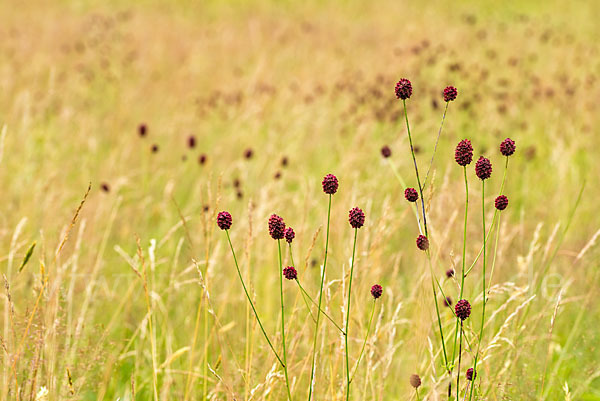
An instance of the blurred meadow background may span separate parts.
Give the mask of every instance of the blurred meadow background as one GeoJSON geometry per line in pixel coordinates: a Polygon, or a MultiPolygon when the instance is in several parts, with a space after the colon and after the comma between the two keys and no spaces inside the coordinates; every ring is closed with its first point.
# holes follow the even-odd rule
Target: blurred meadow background
{"type": "MultiPolygon", "coordinates": [[[[352,385],[352,400],[416,400],[408,379],[413,372],[422,376],[421,399],[443,400],[448,382],[443,370],[427,260],[414,244],[418,229],[397,176],[416,186],[400,101],[394,95],[393,86],[402,76],[411,79],[414,93],[407,103],[420,168],[429,165],[445,104],[440,93],[448,84],[458,87],[458,99],[450,104],[425,195],[432,234],[433,271],[448,295],[457,300],[457,282],[444,272],[461,264],[464,191],[461,168],[454,162],[454,145],[465,137],[495,165],[486,189],[488,228],[504,171],[498,143],[511,136],[518,148],[511,157],[504,192],[511,200],[490,240],[488,260],[495,264],[477,385],[479,400],[600,400],[600,328],[598,220],[600,56],[598,47],[600,3],[592,1],[419,2],[397,1],[125,1],[6,1],[0,3],[0,174],[3,204],[0,213],[0,270],[2,274],[0,400],[149,400],[155,386],[160,400],[285,400],[283,375],[260,332],[243,293],[225,237],[215,224],[216,213],[227,209],[233,216],[231,235],[242,270],[270,337],[280,346],[277,242],[268,237],[267,218],[277,212],[295,229],[294,256],[302,285],[316,297],[324,252],[327,199],[320,186],[325,173],[337,174],[341,187],[333,199],[324,309],[342,324],[353,233],[347,222],[348,209],[359,205],[366,213],[366,225],[359,231],[349,344],[355,362],[370,318],[370,286],[378,282],[384,287],[362,361],[352,385]],[[388,145],[393,155],[385,160],[379,150],[388,145]]],[[[293,282],[285,282],[289,372],[294,400],[307,398],[314,325],[293,282]]],[[[314,400],[342,400],[345,386],[343,338],[327,320],[321,320],[314,400]]],[[[473,261],[481,248],[481,187],[471,166],[467,261],[473,261]]],[[[473,305],[473,317],[465,327],[467,336],[476,337],[481,306],[481,265],[476,263],[464,292],[473,305]]],[[[452,333],[455,320],[439,299],[445,329],[452,333]]]]}

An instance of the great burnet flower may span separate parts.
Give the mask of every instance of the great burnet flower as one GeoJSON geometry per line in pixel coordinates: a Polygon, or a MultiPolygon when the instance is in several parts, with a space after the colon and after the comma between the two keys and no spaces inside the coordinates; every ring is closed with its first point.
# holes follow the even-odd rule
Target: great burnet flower
{"type": "Polygon", "coordinates": [[[360,228],[364,225],[365,219],[365,215],[363,211],[359,208],[357,207],[353,207],[349,212],[349,222],[352,227],[356,229],[360,228]]]}
{"type": "Polygon", "coordinates": [[[504,195],[499,195],[495,200],[495,208],[501,211],[505,209],[508,205],[509,202],[507,197],[504,195]]]}
{"type": "Polygon", "coordinates": [[[397,83],[395,87],[395,93],[398,99],[406,100],[407,99],[412,95],[412,87],[411,83],[408,79],[402,78],[397,83]]]}
{"type": "Polygon", "coordinates": [[[374,284],[371,289],[371,293],[374,299],[379,299],[377,298],[381,297],[383,290],[382,286],[378,284],[374,284]]]}
{"type": "Polygon", "coordinates": [[[477,374],[473,369],[474,368],[469,368],[466,372],[466,379],[470,381],[474,380],[476,378],[477,374]]]}
{"type": "Polygon", "coordinates": [[[217,220],[217,224],[220,229],[225,230],[229,230],[232,225],[232,217],[230,213],[226,211],[223,211],[218,213],[217,220]]]}
{"type": "Polygon", "coordinates": [[[480,157],[476,163],[475,169],[477,177],[483,180],[490,178],[492,171],[492,165],[490,161],[490,160],[482,156],[480,156],[480,157]]]}
{"type": "Polygon", "coordinates": [[[471,163],[473,158],[473,149],[472,145],[470,141],[465,139],[460,141],[457,146],[455,150],[455,161],[461,166],[465,166],[471,163]]]}
{"type": "Polygon", "coordinates": [[[283,219],[279,216],[275,214],[272,214],[269,219],[268,223],[269,231],[270,236],[274,239],[279,240],[284,238],[285,232],[285,223],[283,219]]]}
{"type": "Polygon", "coordinates": [[[412,387],[417,388],[421,386],[421,379],[418,374],[415,374],[411,375],[409,380],[412,387]]]}
{"type": "Polygon", "coordinates": [[[295,233],[292,227],[287,227],[284,232],[284,236],[286,240],[287,243],[291,244],[293,240],[295,237],[295,233]]]}
{"type": "Polygon", "coordinates": [[[407,200],[410,202],[416,202],[418,199],[418,193],[416,189],[414,188],[406,188],[404,193],[405,195],[406,200],[407,200]]]}
{"type": "Polygon", "coordinates": [[[455,306],[455,312],[457,317],[463,321],[467,319],[470,315],[471,311],[471,307],[469,302],[467,300],[463,299],[457,302],[455,306]]]}
{"type": "Polygon", "coordinates": [[[445,102],[454,101],[457,97],[457,89],[452,86],[448,86],[444,89],[443,93],[443,97],[445,102]]]}
{"type": "Polygon", "coordinates": [[[510,138],[506,138],[500,145],[500,150],[503,156],[510,156],[515,153],[516,147],[515,142],[511,139],[510,138]]]}
{"type": "Polygon", "coordinates": [[[323,179],[322,183],[323,191],[327,194],[332,195],[336,193],[339,185],[338,181],[336,176],[332,174],[327,174],[323,179]]]}
{"type": "Polygon", "coordinates": [[[421,250],[426,251],[429,247],[429,242],[427,237],[423,235],[419,235],[416,240],[417,247],[421,250]]]}
{"type": "Polygon", "coordinates": [[[391,155],[391,150],[388,145],[381,147],[381,153],[384,158],[389,158],[391,155]]]}
{"type": "Polygon", "coordinates": [[[283,274],[285,278],[289,280],[293,280],[297,279],[297,273],[296,269],[292,266],[288,266],[283,269],[283,274]]]}

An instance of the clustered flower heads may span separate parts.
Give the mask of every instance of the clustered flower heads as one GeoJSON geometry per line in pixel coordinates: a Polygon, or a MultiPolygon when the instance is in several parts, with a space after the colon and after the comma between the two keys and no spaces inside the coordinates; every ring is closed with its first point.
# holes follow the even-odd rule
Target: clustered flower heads
{"type": "Polygon", "coordinates": [[[231,228],[232,224],[232,217],[230,213],[226,211],[223,211],[218,213],[217,220],[217,224],[219,228],[223,230],[227,230],[231,228]]]}
{"type": "Polygon", "coordinates": [[[389,158],[391,155],[391,150],[388,145],[381,147],[381,153],[384,158],[389,158]]]}
{"type": "Polygon", "coordinates": [[[398,99],[406,100],[407,99],[411,97],[412,93],[412,87],[411,83],[408,79],[404,78],[401,78],[397,83],[395,87],[395,93],[398,99]]]}
{"type": "Polygon", "coordinates": [[[414,188],[406,188],[404,194],[407,201],[411,202],[415,202],[417,201],[419,196],[417,190],[414,188]]]}
{"type": "Polygon", "coordinates": [[[338,180],[336,176],[332,174],[327,174],[323,179],[322,183],[323,191],[327,194],[332,195],[336,193],[339,185],[338,180]]]}
{"type": "Polygon", "coordinates": [[[449,86],[444,89],[443,94],[444,101],[447,102],[455,100],[457,97],[457,89],[453,86],[449,86]]]}
{"type": "Polygon", "coordinates": [[[269,231],[270,236],[274,239],[277,240],[283,239],[285,235],[285,223],[283,219],[279,216],[275,214],[272,214],[269,219],[268,223],[269,231]]]}
{"type": "Polygon", "coordinates": [[[501,211],[505,209],[508,205],[509,202],[507,197],[504,195],[499,195],[495,200],[495,208],[501,211]]]}
{"type": "Polygon", "coordinates": [[[379,299],[377,298],[381,297],[383,290],[382,286],[378,284],[374,284],[371,289],[371,293],[374,299],[379,299]]]}
{"type": "Polygon", "coordinates": [[[503,156],[510,156],[515,153],[516,147],[515,142],[511,139],[510,138],[506,138],[500,145],[500,150],[503,156]]]}
{"type": "Polygon", "coordinates": [[[416,389],[417,388],[421,386],[421,378],[416,374],[412,374],[409,380],[412,387],[416,389]]]}
{"type": "Polygon", "coordinates": [[[490,178],[492,171],[492,165],[489,159],[486,158],[482,156],[480,156],[480,157],[476,163],[475,169],[477,177],[483,180],[490,178]]]}
{"type": "Polygon", "coordinates": [[[359,208],[357,207],[353,207],[349,212],[349,222],[351,226],[351,227],[356,229],[360,228],[364,225],[365,219],[365,215],[363,211],[359,208]]]}
{"type": "Polygon", "coordinates": [[[285,229],[284,235],[287,243],[289,244],[293,243],[292,242],[295,237],[295,233],[291,226],[285,229]]]}
{"type": "Polygon", "coordinates": [[[471,311],[471,307],[469,302],[467,300],[463,299],[457,302],[455,306],[455,312],[457,317],[463,321],[467,319],[470,315],[471,311]]]}
{"type": "Polygon", "coordinates": [[[457,146],[455,150],[455,160],[459,165],[464,167],[472,162],[473,156],[473,148],[471,142],[467,139],[463,139],[465,140],[460,141],[457,146]]]}
{"type": "Polygon", "coordinates": [[[425,251],[429,248],[429,242],[427,237],[423,235],[419,235],[416,240],[416,242],[417,246],[420,250],[425,251]]]}
{"type": "Polygon", "coordinates": [[[283,274],[285,278],[289,280],[293,280],[297,279],[297,273],[296,269],[292,266],[288,266],[283,269],[283,274]]]}
{"type": "Polygon", "coordinates": [[[477,377],[477,373],[472,369],[474,368],[469,368],[466,372],[466,379],[470,381],[472,381],[477,377]]]}

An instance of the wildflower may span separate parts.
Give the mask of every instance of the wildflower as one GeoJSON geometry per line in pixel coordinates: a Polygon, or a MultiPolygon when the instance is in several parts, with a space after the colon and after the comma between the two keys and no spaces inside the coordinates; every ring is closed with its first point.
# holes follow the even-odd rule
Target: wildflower
{"type": "Polygon", "coordinates": [[[191,135],[190,134],[187,141],[189,149],[190,148],[195,148],[196,144],[196,140],[195,136],[191,135]]]}
{"type": "Polygon", "coordinates": [[[146,124],[143,123],[138,126],[138,133],[140,137],[145,137],[147,134],[148,129],[146,124]]]}
{"type": "Polygon", "coordinates": [[[365,218],[365,214],[360,208],[356,207],[349,211],[349,222],[352,227],[356,229],[361,228],[364,224],[365,218]]]}
{"type": "Polygon", "coordinates": [[[157,144],[153,144],[151,148],[152,153],[157,153],[159,149],[159,146],[157,144]]]}
{"type": "Polygon", "coordinates": [[[398,99],[406,100],[407,99],[412,95],[412,87],[411,83],[408,79],[402,78],[397,83],[395,87],[395,93],[398,99]]]}
{"type": "Polygon", "coordinates": [[[446,298],[445,296],[444,302],[443,300],[444,306],[448,307],[452,306],[452,301],[451,297],[447,296],[446,298]]]}
{"type": "Polygon", "coordinates": [[[446,275],[448,279],[449,278],[453,277],[455,273],[454,269],[451,268],[446,271],[446,275]]]}
{"type": "Polygon", "coordinates": [[[510,156],[515,153],[516,147],[515,142],[511,139],[510,138],[506,138],[500,145],[500,150],[503,156],[510,156]]]}
{"type": "Polygon", "coordinates": [[[483,180],[490,178],[492,171],[492,165],[488,158],[481,156],[480,157],[476,163],[475,169],[477,177],[483,180]]]}
{"type": "Polygon", "coordinates": [[[288,159],[285,155],[281,160],[281,164],[284,168],[285,167],[288,165],[288,159]]]}
{"type": "Polygon", "coordinates": [[[207,157],[205,154],[201,154],[199,157],[198,162],[199,160],[199,164],[204,165],[206,163],[207,157]]]}
{"type": "Polygon", "coordinates": [[[107,194],[110,190],[109,184],[105,182],[101,184],[101,187],[102,191],[107,192],[107,194]]]}
{"type": "Polygon", "coordinates": [[[269,219],[268,224],[270,236],[274,239],[278,240],[284,238],[285,234],[285,224],[283,219],[279,216],[275,214],[272,214],[269,219]]]}
{"type": "Polygon", "coordinates": [[[377,298],[381,297],[383,290],[382,286],[378,284],[374,284],[371,289],[371,293],[374,299],[379,299],[377,298]]]}
{"type": "Polygon", "coordinates": [[[322,182],[323,191],[327,194],[332,195],[336,193],[339,185],[336,176],[335,176],[331,174],[327,174],[324,178],[322,182]]]}
{"type": "Polygon", "coordinates": [[[443,92],[444,101],[447,102],[455,100],[457,97],[457,90],[456,88],[452,86],[449,86],[445,88],[443,92]]]}
{"type": "Polygon", "coordinates": [[[508,198],[504,195],[499,195],[495,200],[495,208],[501,211],[505,209],[508,205],[508,198]]]}
{"type": "Polygon", "coordinates": [[[293,280],[297,279],[297,273],[296,269],[292,266],[288,266],[283,269],[283,274],[285,278],[289,280],[293,280]]]}
{"type": "Polygon", "coordinates": [[[414,374],[410,376],[410,380],[409,380],[412,387],[417,388],[421,386],[421,379],[418,374],[414,374]]]}
{"type": "Polygon", "coordinates": [[[226,211],[223,211],[218,213],[217,220],[217,224],[220,229],[225,230],[229,230],[232,225],[232,217],[230,213],[226,211]]]}
{"type": "Polygon", "coordinates": [[[384,158],[389,158],[391,155],[391,149],[386,145],[381,148],[381,153],[384,158]]]}
{"type": "Polygon", "coordinates": [[[292,227],[287,227],[284,232],[284,236],[286,240],[287,243],[291,244],[293,240],[295,237],[295,233],[292,227]]]}
{"type": "Polygon", "coordinates": [[[404,192],[406,200],[410,202],[416,202],[418,199],[418,192],[413,188],[406,188],[405,192],[404,192]]]}
{"type": "Polygon", "coordinates": [[[455,306],[455,312],[457,317],[463,321],[467,319],[470,315],[471,311],[471,307],[468,301],[464,299],[460,300],[459,300],[455,306]]]}
{"type": "Polygon", "coordinates": [[[253,150],[251,148],[247,148],[244,153],[244,157],[247,159],[251,159],[253,155],[253,150]]]}
{"type": "Polygon", "coordinates": [[[419,235],[416,240],[417,247],[421,250],[426,251],[429,247],[429,242],[427,237],[423,235],[419,235]]]}
{"type": "Polygon", "coordinates": [[[466,376],[467,380],[471,381],[475,379],[477,375],[477,373],[472,369],[474,368],[469,368],[466,373],[466,376]]]}
{"type": "Polygon", "coordinates": [[[473,148],[470,141],[467,139],[463,139],[465,140],[460,141],[457,146],[455,150],[455,161],[461,166],[465,166],[471,163],[473,158],[473,148]]]}

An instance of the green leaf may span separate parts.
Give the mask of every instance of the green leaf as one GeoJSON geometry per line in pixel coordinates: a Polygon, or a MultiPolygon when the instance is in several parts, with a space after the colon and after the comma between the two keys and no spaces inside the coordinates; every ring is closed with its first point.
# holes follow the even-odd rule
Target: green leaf
{"type": "Polygon", "coordinates": [[[33,253],[36,244],[35,240],[30,246],[27,252],[26,253],[24,258],[19,268],[19,273],[21,272],[30,259],[33,253]]]}

